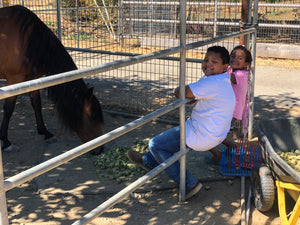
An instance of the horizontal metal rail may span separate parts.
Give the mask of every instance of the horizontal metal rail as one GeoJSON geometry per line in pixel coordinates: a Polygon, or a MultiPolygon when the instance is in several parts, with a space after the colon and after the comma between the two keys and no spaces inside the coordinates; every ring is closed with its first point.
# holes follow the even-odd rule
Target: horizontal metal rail
{"type": "Polygon", "coordinates": [[[90,76],[104,72],[124,67],[149,60],[154,59],[172,54],[179,53],[185,47],[180,46],[169,49],[159,51],[142,55],[140,55],[125,59],[115,61],[88,68],[80,69],[58,74],[45,77],[16,84],[3,87],[0,88],[0,99],[4,99],[12,96],[21,94],[40,89],[45,88],[56,85],[71,81],[90,76]]]}
{"type": "MultiPolygon", "coordinates": [[[[66,47],[67,50],[79,52],[84,52],[102,54],[111,55],[126,56],[131,57],[141,55],[143,54],[132,53],[126,52],[113,51],[99,50],[98,50],[87,48],[82,48],[66,47]]],[[[179,61],[180,59],[179,57],[175,57],[163,56],[165,57],[160,57],[156,59],[164,60],[175,61],[179,61]]],[[[203,62],[203,59],[200,59],[186,58],[186,62],[201,63],[203,62]]]]}
{"type": "MultiPolygon", "coordinates": [[[[153,2],[149,3],[148,1],[139,1],[141,2],[135,1],[123,1],[122,5],[148,5],[175,6],[179,6],[181,2],[153,2]]],[[[258,6],[261,7],[267,7],[288,8],[300,8],[300,4],[283,4],[277,3],[279,4],[273,3],[259,3],[258,6]]],[[[65,8],[61,7],[62,12],[63,10],[67,11],[72,10],[89,10],[93,9],[114,8],[118,8],[118,6],[107,6],[105,7],[103,6],[85,7],[79,6],[81,7],[75,7],[65,8]]],[[[214,2],[187,2],[186,4],[189,6],[213,6],[217,4],[214,2]]],[[[225,2],[217,2],[218,7],[219,6],[223,6],[238,7],[242,5],[241,3],[225,2]]],[[[56,11],[56,9],[34,9],[31,11],[38,12],[43,12],[56,11]]]]}
{"type": "MultiPolygon", "coordinates": [[[[81,7],[72,7],[68,8],[60,7],[60,10],[63,11],[69,11],[86,10],[100,9],[111,8],[118,8],[118,6],[97,6],[89,7],[85,7],[79,6],[81,7]]],[[[48,9],[34,9],[33,7],[32,11],[36,13],[47,12],[55,12],[55,14],[57,10],[56,8],[48,9]]]]}
{"type": "Polygon", "coordinates": [[[109,208],[113,207],[116,204],[121,201],[125,198],[131,193],[141,186],[147,181],[151,179],[156,176],[176,161],[190,150],[189,148],[187,151],[180,151],[176,153],[171,157],[149,172],[132,183],[128,186],[107,200],[84,216],[79,220],[73,223],[73,225],[78,225],[85,224],[91,221],[102,214],[109,208]]]}
{"type": "Polygon", "coordinates": [[[300,4],[283,4],[277,3],[279,4],[273,3],[259,3],[258,6],[261,7],[273,7],[288,8],[300,8],[300,4]]]}
{"type": "MultiPolygon", "coordinates": [[[[178,53],[184,49],[184,46],[175,47],[147,54],[134,56],[129,58],[115,61],[111,62],[88,68],[85,68],[67,72],[49,76],[16,84],[2,87],[0,89],[0,99],[4,99],[12,96],[21,94],[36,90],[41,89],[71,81],[82,78],[90,76],[111,70],[120,68],[150,60],[155,59],[169,55],[173,54],[178,53]]],[[[186,45],[185,49],[188,50],[199,47],[214,43],[228,38],[237,37],[244,34],[249,34],[255,32],[256,28],[253,27],[242,31],[235,32],[217,37],[207,40],[200,41],[192,43],[186,45]]]]}
{"type": "Polygon", "coordinates": [[[40,164],[9,178],[4,181],[4,190],[5,192],[48,171],[61,165],[87,152],[91,150],[123,135],[163,115],[175,109],[189,101],[187,98],[185,101],[178,100],[166,106],[129,123],[112,131],[92,140],[74,148],[60,155],[50,159],[40,164]]]}
{"type": "Polygon", "coordinates": [[[226,34],[219,37],[212,38],[207,40],[200,41],[191,43],[186,45],[186,50],[190,50],[196,48],[210,44],[212,44],[221,40],[229,39],[230,38],[234,37],[238,37],[242,35],[249,34],[256,32],[256,28],[255,27],[251,27],[251,28],[246,29],[242,31],[230,33],[231,34],[226,34]]]}
{"type": "Polygon", "coordinates": [[[270,28],[268,27],[275,28],[281,28],[296,29],[300,29],[300,25],[298,24],[289,24],[279,23],[275,24],[267,23],[259,23],[259,27],[266,27],[270,28]]]}
{"type": "MultiPolygon", "coordinates": [[[[159,2],[139,1],[128,1],[124,0],[122,4],[127,5],[131,4],[132,5],[158,5],[165,6],[169,5],[173,6],[174,5],[179,6],[180,4],[180,2],[159,2]]],[[[291,8],[300,8],[300,4],[288,4],[264,3],[258,3],[258,7],[272,7],[291,8]]],[[[207,6],[212,6],[216,5],[216,3],[214,2],[188,2],[185,4],[190,5],[196,5],[207,6]]],[[[217,2],[218,7],[219,6],[239,6],[243,5],[241,3],[225,2],[217,2]]]]}
{"type": "MultiPolygon", "coordinates": [[[[121,3],[124,5],[152,5],[169,6],[179,6],[180,4],[180,2],[158,2],[140,1],[126,1],[126,0],[121,3]]],[[[197,5],[206,6],[212,6],[216,5],[215,2],[186,2],[186,5],[191,6],[189,5],[194,5],[199,6],[197,5]]],[[[221,2],[217,2],[217,5],[220,6],[239,6],[243,5],[240,3],[231,3],[221,2]]]]}
{"type": "MultiPolygon", "coordinates": [[[[235,26],[233,25],[239,26],[239,22],[235,22],[221,21],[216,21],[218,22],[212,21],[187,21],[186,24],[193,24],[210,25],[218,25],[235,26]]],[[[153,19],[139,19],[131,18],[127,18],[124,20],[131,22],[136,22],[161,23],[168,23],[172,24],[177,23],[175,24],[180,24],[180,20],[171,20],[153,19]]]]}
{"type": "MultiPolygon", "coordinates": [[[[186,24],[189,25],[189,24],[194,25],[209,25],[228,26],[240,26],[240,23],[238,22],[222,21],[187,21],[186,24]]],[[[300,29],[300,25],[298,24],[289,24],[283,23],[279,22],[281,23],[259,23],[259,27],[281,28],[296,29],[300,29]]],[[[139,22],[158,23],[164,23],[175,24],[173,23],[179,24],[180,22],[180,20],[169,20],[149,19],[141,19],[127,18],[124,20],[131,22],[139,22]]]]}

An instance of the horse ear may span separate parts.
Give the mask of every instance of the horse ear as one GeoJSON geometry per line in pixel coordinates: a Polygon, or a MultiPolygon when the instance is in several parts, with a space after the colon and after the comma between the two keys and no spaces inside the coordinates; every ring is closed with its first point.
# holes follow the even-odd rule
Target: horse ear
{"type": "Polygon", "coordinates": [[[93,95],[93,93],[94,87],[89,87],[88,90],[87,98],[90,99],[93,95]]]}

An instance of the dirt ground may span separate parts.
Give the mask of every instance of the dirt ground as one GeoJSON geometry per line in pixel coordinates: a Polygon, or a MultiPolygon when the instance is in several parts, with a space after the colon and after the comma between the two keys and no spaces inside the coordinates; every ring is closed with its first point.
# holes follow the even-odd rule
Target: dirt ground
{"type": "MultiPolygon", "coordinates": [[[[187,158],[187,166],[194,175],[202,181],[205,187],[193,198],[187,202],[179,204],[178,199],[178,188],[162,173],[119,203],[94,220],[89,224],[140,225],[163,225],[168,224],[181,225],[186,224],[229,225],[241,223],[241,177],[233,178],[223,177],[218,172],[218,166],[209,165],[204,162],[204,157],[210,153],[189,152],[187,158]]],[[[90,154],[85,154],[27,183],[13,189],[6,193],[9,218],[10,224],[71,224],[121,190],[137,178],[133,177],[130,181],[119,184],[115,181],[98,175],[90,154]]],[[[61,133],[51,104],[44,98],[43,100],[45,120],[49,129],[57,136],[57,142],[47,143],[37,134],[34,123],[35,119],[27,95],[23,95],[18,98],[17,105],[10,126],[9,135],[14,145],[18,146],[17,150],[2,153],[4,173],[6,179],[76,146],[80,143],[77,137],[72,134],[65,134],[61,133]]],[[[257,62],[255,86],[255,119],[295,116],[300,116],[300,90],[299,67],[292,67],[277,61],[264,66],[257,62]]],[[[146,140],[172,126],[164,123],[153,122],[142,127],[106,144],[106,150],[122,146],[130,146],[139,140],[146,140]]],[[[281,225],[276,203],[271,211],[264,213],[257,211],[252,204],[250,215],[249,224],[258,225],[281,225]]],[[[104,131],[108,132],[133,120],[133,118],[126,118],[105,113],[105,120],[104,131]]],[[[250,180],[246,179],[245,193],[247,198],[250,180]]]]}

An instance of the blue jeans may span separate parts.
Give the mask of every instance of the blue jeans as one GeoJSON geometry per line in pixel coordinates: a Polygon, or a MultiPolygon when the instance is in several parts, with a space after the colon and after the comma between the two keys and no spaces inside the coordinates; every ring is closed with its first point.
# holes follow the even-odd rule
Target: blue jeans
{"type": "MultiPolygon", "coordinates": [[[[151,139],[149,143],[149,147],[150,151],[145,154],[143,158],[144,165],[152,169],[165,161],[175,153],[180,150],[180,130],[179,126],[167,130],[151,139]]],[[[180,165],[179,161],[177,161],[174,163],[165,170],[169,178],[175,181],[179,186],[180,180],[180,165]]],[[[192,176],[190,172],[186,169],[186,189],[188,190],[194,187],[198,180],[192,176]]]]}

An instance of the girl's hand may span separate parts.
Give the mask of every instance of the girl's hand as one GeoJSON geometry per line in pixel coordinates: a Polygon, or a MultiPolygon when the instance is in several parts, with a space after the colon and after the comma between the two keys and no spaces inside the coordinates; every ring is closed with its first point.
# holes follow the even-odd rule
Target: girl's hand
{"type": "Polygon", "coordinates": [[[231,78],[231,82],[235,84],[237,83],[236,80],[236,78],[234,74],[232,73],[230,74],[231,78]]]}

